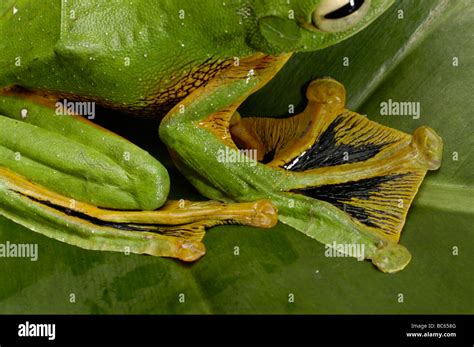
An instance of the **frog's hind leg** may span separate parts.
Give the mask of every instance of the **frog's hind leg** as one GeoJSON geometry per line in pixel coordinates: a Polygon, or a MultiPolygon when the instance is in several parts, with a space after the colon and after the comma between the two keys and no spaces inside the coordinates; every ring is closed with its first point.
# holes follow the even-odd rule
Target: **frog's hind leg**
{"type": "Polygon", "coordinates": [[[222,75],[197,93],[193,94],[167,115],[160,128],[160,136],[170,148],[178,166],[199,191],[208,197],[224,200],[247,201],[268,198],[278,207],[280,221],[289,224],[307,235],[332,246],[358,245],[364,249],[363,255],[352,253],[351,247],[341,248],[346,254],[369,259],[383,272],[396,272],[404,268],[411,259],[410,253],[398,242],[408,209],[427,170],[436,170],[441,163],[442,141],[431,128],[423,127],[416,130],[413,136],[371,122],[365,117],[345,109],[345,91],[342,85],[331,79],[324,79],[313,82],[308,89],[308,106],[302,114],[285,119],[240,118],[236,111],[241,102],[272,75],[284,57],[263,57],[259,61],[241,62],[241,66],[222,75]]]}
{"type": "Polygon", "coordinates": [[[17,93],[10,90],[0,95],[0,214],[46,236],[87,249],[149,254],[159,256],[174,257],[186,261],[193,261],[204,255],[205,249],[202,242],[206,229],[216,225],[232,223],[271,228],[277,221],[276,210],[269,200],[226,204],[215,201],[194,202],[182,200],[178,201],[167,201],[169,179],[166,171],[158,161],[145,152],[124,139],[77,116],[57,114],[49,100],[26,92],[17,93]]]}

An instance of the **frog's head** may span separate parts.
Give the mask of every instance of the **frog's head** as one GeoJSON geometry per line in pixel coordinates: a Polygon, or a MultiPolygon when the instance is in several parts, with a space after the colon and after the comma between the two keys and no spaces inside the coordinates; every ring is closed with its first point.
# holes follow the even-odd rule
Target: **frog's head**
{"type": "Polygon", "coordinates": [[[260,0],[251,2],[252,16],[246,21],[249,29],[249,40],[254,49],[270,54],[289,52],[314,51],[337,43],[353,35],[363,29],[389,8],[395,0],[260,0]]]}

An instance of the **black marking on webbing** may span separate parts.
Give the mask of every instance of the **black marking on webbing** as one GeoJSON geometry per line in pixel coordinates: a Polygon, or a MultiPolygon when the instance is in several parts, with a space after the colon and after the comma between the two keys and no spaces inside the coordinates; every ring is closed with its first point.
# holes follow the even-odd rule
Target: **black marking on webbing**
{"type": "MultiPolygon", "coordinates": [[[[358,145],[346,144],[336,144],[336,128],[347,118],[341,115],[334,120],[310,148],[303,154],[293,159],[282,167],[288,170],[300,172],[321,167],[326,167],[365,161],[373,157],[379,153],[384,146],[391,144],[391,142],[379,143],[380,144],[368,143],[358,145]],[[347,160],[345,157],[347,153],[347,160]]],[[[344,132],[349,133],[353,126],[344,128],[344,132]]]]}
{"type": "MultiPolygon", "coordinates": [[[[300,189],[295,191],[309,197],[328,202],[347,213],[352,217],[364,224],[371,227],[380,227],[371,221],[368,211],[361,207],[352,205],[348,203],[352,198],[364,200],[369,200],[372,194],[381,191],[381,185],[390,181],[400,180],[411,174],[409,173],[395,174],[375,177],[338,184],[328,185],[316,187],[300,189]]],[[[382,210],[376,210],[380,214],[389,216],[390,214],[382,210]]]]}
{"type": "Polygon", "coordinates": [[[269,163],[274,159],[276,151],[276,149],[272,149],[272,150],[266,153],[265,154],[261,162],[261,163],[265,164],[269,163]]]}

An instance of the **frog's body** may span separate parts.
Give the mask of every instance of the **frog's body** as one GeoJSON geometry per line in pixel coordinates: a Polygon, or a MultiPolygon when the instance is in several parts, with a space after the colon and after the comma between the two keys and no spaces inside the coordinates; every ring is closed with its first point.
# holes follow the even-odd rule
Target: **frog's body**
{"type": "Polygon", "coordinates": [[[125,109],[162,115],[192,91],[213,77],[236,57],[244,57],[254,54],[255,50],[246,45],[243,25],[238,24],[239,19],[237,5],[242,7],[241,2],[231,1],[225,6],[215,6],[216,0],[199,1],[199,5],[190,6],[188,1],[165,1],[105,2],[89,1],[50,2],[12,1],[2,2],[2,12],[8,19],[0,21],[0,32],[15,39],[1,41],[1,49],[0,66],[4,67],[0,73],[0,86],[15,84],[26,88],[97,100],[112,106],[125,109]],[[216,24],[216,16],[228,19],[216,24]],[[14,15],[10,15],[14,5],[19,11],[14,15]],[[19,55],[20,67],[13,64],[19,55]],[[212,11],[206,10],[212,2],[212,11]]]}
{"type": "MultiPolygon", "coordinates": [[[[273,1],[270,5],[263,1],[233,0],[228,1],[202,0],[191,3],[186,0],[113,1],[105,3],[98,1],[46,1],[42,2],[13,0],[0,3],[0,12],[3,16],[0,26],[0,33],[12,39],[0,40],[0,86],[18,85],[33,90],[41,90],[57,94],[85,98],[99,101],[113,107],[127,109],[139,115],[163,115],[173,106],[214,77],[221,70],[264,49],[272,54],[275,48],[269,47],[255,23],[259,17],[276,16],[288,16],[291,11],[296,11],[295,16],[302,16],[303,9],[308,6],[315,8],[319,0],[301,0],[295,9],[285,0],[273,1]],[[13,16],[12,7],[18,10],[13,16]]],[[[312,43],[305,50],[319,49],[337,42],[351,34],[333,34],[324,36],[319,33],[308,31],[297,40],[292,37],[288,39],[288,46],[279,51],[303,51],[310,34],[312,43]]],[[[375,17],[392,1],[378,0],[371,17],[375,17]]]]}
{"type": "MultiPolygon", "coordinates": [[[[288,60],[292,53],[323,48],[355,34],[388,8],[393,0],[301,0],[297,2],[253,0],[211,0],[109,1],[86,0],[40,1],[3,1],[0,7],[0,33],[9,39],[0,39],[0,86],[4,91],[0,101],[0,112],[15,121],[4,120],[4,129],[15,127],[23,135],[44,128],[53,133],[37,131],[38,143],[52,135],[61,143],[66,135],[85,148],[79,152],[95,158],[103,152],[102,162],[110,161],[110,168],[91,160],[74,159],[71,143],[71,159],[61,165],[68,168],[64,173],[52,164],[48,151],[31,154],[29,165],[10,159],[20,146],[17,139],[8,139],[8,132],[4,133],[5,158],[0,159],[0,174],[7,197],[0,204],[4,215],[42,233],[86,248],[116,250],[129,244],[132,252],[171,256],[191,261],[202,255],[202,228],[232,220],[247,224],[268,227],[274,225],[278,207],[282,221],[325,243],[359,242],[366,245],[366,256],[385,272],[398,271],[408,263],[410,256],[404,248],[396,244],[409,205],[426,171],[439,165],[440,141],[431,130],[421,129],[414,137],[359,120],[373,135],[373,140],[335,132],[331,135],[359,157],[335,167],[334,175],[314,158],[304,156],[336,122],[343,123],[360,116],[344,112],[344,90],[337,82],[326,79],[311,85],[308,91],[309,105],[304,113],[287,121],[241,120],[235,110],[244,99],[271,79],[288,60]],[[121,156],[129,145],[103,136],[103,144],[88,145],[102,134],[88,125],[73,126],[79,121],[48,116],[48,102],[58,98],[97,102],[109,108],[121,109],[140,116],[165,117],[160,128],[160,137],[170,150],[177,165],[196,188],[209,198],[238,204],[234,205],[196,204],[186,208],[169,202],[157,212],[117,213],[101,208],[154,210],[163,205],[168,193],[168,176],[161,165],[137,150],[134,163],[123,163],[121,156]],[[369,197],[370,208],[353,200],[330,196],[323,199],[331,203],[313,199],[357,180],[365,183],[367,194],[408,182],[410,187],[402,198],[403,207],[388,206],[389,213],[396,213],[395,222],[388,222],[383,211],[376,210],[377,202],[369,197]],[[260,159],[272,152],[268,165],[254,162],[224,162],[217,157],[224,151],[236,152],[238,147],[257,151],[260,159]],[[98,188],[104,174],[123,170],[129,173],[113,175],[116,199],[110,199],[98,188]],[[64,238],[64,233],[52,231],[54,225],[71,229],[75,234],[64,238]],[[96,176],[84,171],[81,161],[89,165],[93,162],[98,172],[96,176]],[[38,176],[46,163],[54,168],[46,179],[38,176]],[[296,171],[297,161],[313,163],[296,171]],[[68,197],[81,201],[78,205],[68,206],[68,197]],[[75,182],[67,189],[61,187],[65,179],[75,182]],[[15,209],[32,212],[22,217],[15,209]],[[149,226],[173,223],[176,227],[149,226]],[[96,183],[97,193],[91,192],[91,183],[96,183]],[[35,217],[48,215],[48,223],[35,217]],[[25,116],[32,110],[41,115],[25,116]],[[136,229],[147,237],[137,236],[136,229]]],[[[340,150],[334,144],[333,154],[340,150]]]]}

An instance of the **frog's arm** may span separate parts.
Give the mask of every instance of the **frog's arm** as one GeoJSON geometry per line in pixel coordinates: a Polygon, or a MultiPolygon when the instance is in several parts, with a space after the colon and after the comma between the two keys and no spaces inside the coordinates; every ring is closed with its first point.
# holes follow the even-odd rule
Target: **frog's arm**
{"type": "Polygon", "coordinates": [[[309,106],[302,114],[283,120],[253,118],[240,120],[235,110],[246,97],[269,79],[287,59],[287,55],[274,58],[260,55],[247,60],[222,74],[200,91],[191,95],[169,113],[160,127],[160,137],[170,147],[179,168],[202,193],[210,198],[232,201],[250,201],[256,199],[269,199],[279,208],[279,219],[321,242],[337,247],[343,251],[354,248],[339,248],[345,245],[363,245],[364,256],[385,272],[399,271],[407,265],[411,257],[407,249],[397,243],[410,204],[427,170],[436,169],[440,166],[442,142],[432,129],[421,127],[411,136],[377,124],[353,112],[344,109],[345,93],[343,86],[329,78],[313,82],[308,89],[309,106]],[[260,152],[255,158],[272,157],[266,165],[253,160],[233,160],[239,157],[238,148],[260,152]]]}
{"type": "Polygon", "coordinates": [[[57,115],[49,100],[28,92],[8,90],[0,93],[0,214],[33,230],[58,240],[87,249],[139,253],[178,258],[187,261],[196,260],[206,252],[201,242],[206,228],[230,222],[263,227],[272,227],[276,222],[276,210],[269,201],[233,204],[215,202],[166,201],[169,188],[168,174],[162,165],[147,153],[120,137],[73,115],[67,116],[57,115]]]}

